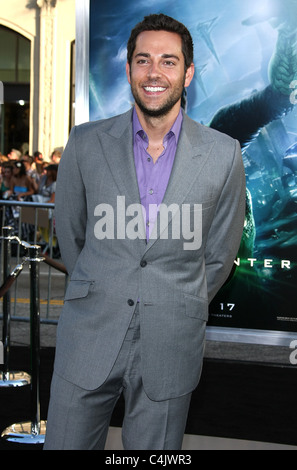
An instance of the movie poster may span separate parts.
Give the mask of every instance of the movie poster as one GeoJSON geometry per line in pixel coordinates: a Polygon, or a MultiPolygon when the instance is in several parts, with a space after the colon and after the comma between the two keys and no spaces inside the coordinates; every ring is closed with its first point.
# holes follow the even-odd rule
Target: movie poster
{"type": "Polygon", "coordinates": [[[297,0],[251,0],[247,1],[231,0],[149,0],[143,1],[97,0],[90,2],[90,69],[89,80],[90,102],[90,120],[105,118],[127,111],[132,103],[130,88],[125,75],[126,45],[131,28],[147,14],[161,12],[174,17],[185,24],[191,32],[195,46],[195,77],[187,92],[186,111],[192,119],[226,133],[239,140],[241,144],[247,180],[246,213],[245,229],[237,259],[234,264],[235,270],[210,306],[209,326],[297,332],[297,105],[297,0]]]}

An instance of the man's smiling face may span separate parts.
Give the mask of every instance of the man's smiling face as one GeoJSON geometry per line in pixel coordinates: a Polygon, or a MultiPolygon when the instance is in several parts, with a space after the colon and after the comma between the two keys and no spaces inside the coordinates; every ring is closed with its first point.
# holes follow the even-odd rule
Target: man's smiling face
{"type": "Polygon", "coordinates": [[[127,63],[126,69],[128,80],[131,86],[131,90],[135,100],[136,105],[143,114],[154,117],[160,117],[165,115],[175,108],[179,110],[183,88],[190,84],[193,74],[193,64],[186,72],[184,58],[182,51],[182,41],[180,36],[175,33],[164,31],[144,31],[137,36],[136,45],[132,59],[131,66],[127,63]]]}

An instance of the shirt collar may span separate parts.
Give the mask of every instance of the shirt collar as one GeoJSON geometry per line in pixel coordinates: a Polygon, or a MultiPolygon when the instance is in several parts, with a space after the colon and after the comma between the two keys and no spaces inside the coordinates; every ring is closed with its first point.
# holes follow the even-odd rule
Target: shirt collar
{"type": "MultiPolygon", "coordinates": [[[[176,143],[177,145],[181,129],[183,119],[183,115],[181,109],[180,109],[179,113],[169,132],[168,132],[164,138],[164,139],[172,133],[175,135],[176,143]]],[[[133,129],[134,141],[135,139],[137,134],[139,133],[142,138],[145,134],[146,135],[140,123],[135,107],[134,106],[133,113],[133,129]]]]}

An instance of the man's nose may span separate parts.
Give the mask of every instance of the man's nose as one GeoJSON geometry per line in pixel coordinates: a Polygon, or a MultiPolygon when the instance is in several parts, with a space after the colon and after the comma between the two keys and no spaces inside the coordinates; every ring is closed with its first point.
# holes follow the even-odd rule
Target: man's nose
{"type": "Polygon", "coordinates": [[[151,78],[155,78],[159,76],[160,75],[160,71],[159,64],[156,62],[152,61],[148,70],[148,76],[151,78]]]}

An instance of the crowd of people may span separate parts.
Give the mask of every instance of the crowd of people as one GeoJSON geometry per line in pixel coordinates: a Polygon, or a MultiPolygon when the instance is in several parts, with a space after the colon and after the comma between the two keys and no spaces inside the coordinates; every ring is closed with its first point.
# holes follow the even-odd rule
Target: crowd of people
{"type": "Polygon", "coordinates": [[[51,155],[49,161],[46,162],[41,152],[36,151],[32,157],[28,154],[23,155],[20,151],[13,149],[5,156],[0,153],[0,163],[1,167],[0,182],[0,199],[10,199],[23,201],[46,202],[54,203],[55,199],[56,180],[61,154],[60,150],[54,150],[51,155]]]}
{"type": "MultiPolygon", "coordinates": [[[[20,218],[19,206],[11,205],[1,204],[1,200],[16,201],[25,201],[43,203],[55,203],[56,182],[61,153],[59,150],[53,151],[49,160],[45,160],[41,152],[36,151],[32,157],[28,153],[24,154],[13,148],[6,156],[0,153],[0,164],[1,168],[0,177],[0,224],[11,225],[14,230],[14,234],[18,234],[23,239],[29,241],[34,237],[35,230],[34,226],[29,223],[23,222],[24,217],[20,218]],[[21,226],[18,224],[22,220],[21,226]]],[[[38,237],[48,244],[49,238],[49,228],[37,226],[38,237]]],[[[57,244],[55,239],[55,248],[57,244]]]]}

